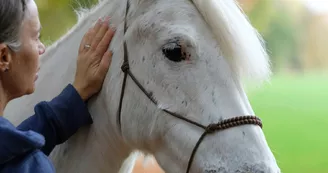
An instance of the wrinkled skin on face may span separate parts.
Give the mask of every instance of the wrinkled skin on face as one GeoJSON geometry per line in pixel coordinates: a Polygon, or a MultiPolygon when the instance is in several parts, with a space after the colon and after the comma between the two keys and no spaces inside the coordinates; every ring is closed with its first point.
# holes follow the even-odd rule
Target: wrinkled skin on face
{"type": "Polygon", "coordinates": [[[5,92],[7,96],[8,101],[10,100],[24,95],[33,93],[35,89],[35,82],[37,78],[37,73],[39,69],[39,56],[45,52],[45,47],[39,39],[41,27],[39,17],[37,6],[33,0],[28,0],[26,6],[26,10],[23,22],[21,26],[20,34],[21,48],[16,52],[10,50],[8,46],[4,44],[0,44],[1,55],[0,66],[2,71],[0,75],[1,81],[1,87],[6,90],[5,92]]]}

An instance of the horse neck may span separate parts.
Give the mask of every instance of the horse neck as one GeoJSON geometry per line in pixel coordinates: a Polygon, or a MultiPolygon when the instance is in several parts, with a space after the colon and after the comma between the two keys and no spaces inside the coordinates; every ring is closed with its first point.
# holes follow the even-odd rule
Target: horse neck
{"type": "MultiPolygon", "coordinates": [[[[90,100],[88,106],[94,122],[92,126],[87,129],[83,129],[62,146],[58,147],[57,151],[53,152],[52,157],[59,172],[113,172],[117,173],[121,167],[124,160],[128,157],[132,150],[124,142],[118,132],[116,121],[116,116],[119,100],[119,92],[121,88],[122,76],[120,65],[123,61],[122,46],[123,29],[118,26],[116,34],[111,43],[111,47],[110,48],[115,54],[112,59],[112,63],[107,76],[104,82],[104,86],[99,95],[90,100]]],[[[81,33],[85,33],[91,25],[91,21],[96,21],[100,16],[111,15],[111,23],[117,26],[119,25],[122,14],[116,12],[119,8],[119,1],[109,2],[98,5],[99,8],[85,18],[80,21],[81,25],[76,28],[79,28],[71,39],[74,43],[78,43],[78,38],[81,38],[81,33]]],[[[137,157],[132,155],[129,158],[123,166],[120,172],[131,172],[133,164],[133,159],[137,157]]],[[[62,45],[63,49],[69,45],[69,43],[63,42],[62,45]]],[[[71,63],[70,68],[74,65],[71,63]]],[[[78,50],[76,48],[71,50],[78,50]]]]}

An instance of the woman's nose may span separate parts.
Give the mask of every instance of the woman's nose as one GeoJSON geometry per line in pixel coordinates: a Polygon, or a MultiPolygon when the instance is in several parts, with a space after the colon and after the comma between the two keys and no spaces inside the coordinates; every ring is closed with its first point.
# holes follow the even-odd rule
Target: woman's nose
{"type": "Polygon", "coordinates": [[[41,42],[40,41],[39,50],[39,55],[42,55],[45,51],[46,48],[45,47],[43,43],[41,42]]]}

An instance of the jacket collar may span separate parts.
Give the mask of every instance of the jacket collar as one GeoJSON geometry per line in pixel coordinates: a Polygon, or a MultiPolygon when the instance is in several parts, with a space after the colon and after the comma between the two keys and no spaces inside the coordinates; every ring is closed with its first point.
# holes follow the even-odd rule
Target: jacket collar
{"type": "Polygon", "coordinates": [[[0,116],[0,164],[3,164],[9,161],[17,156],[21,155],[36,149],[40,149],[45,143],[45,140],[43,136],[37,133],[30,130],[28,131],[21,131],[16,129],[15,126],[6,119],[5,118],[0,116]]]}

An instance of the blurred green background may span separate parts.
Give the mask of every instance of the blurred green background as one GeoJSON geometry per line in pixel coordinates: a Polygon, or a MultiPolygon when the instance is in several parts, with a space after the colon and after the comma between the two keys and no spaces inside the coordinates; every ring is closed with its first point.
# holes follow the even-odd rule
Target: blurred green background
{"type": "MultiPolygon", "coordinates": [[[[239,0],[241,6],[249,17],[251,22],[263,36],[266,42],[273,66],[274,74],[270,84],[266,84],[258,89],[248,91],[249,97],[256,114],[264,120],[264,130],[269,144],[283,173],[328,173],[328,71],[328,27],[328,0],[239,0]]],[[[76,17],[73,9],[80,7],[90,7],[97,0],[36,0],[39,7],[40,19],[43,26],[42,35],[42,40],[48,45],[57,39],[76,23],[76,17]]]]}

